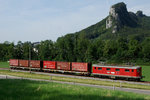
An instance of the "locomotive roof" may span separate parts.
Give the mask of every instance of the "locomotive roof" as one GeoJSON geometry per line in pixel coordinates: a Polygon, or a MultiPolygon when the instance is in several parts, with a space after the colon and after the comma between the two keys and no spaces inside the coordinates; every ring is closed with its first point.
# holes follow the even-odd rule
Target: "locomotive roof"
{"type": "Polygon", "coordinates": [[[103,67],[116,68],[122,68],[133,69],[137,69],[141,67],[139,66],[117,66],[105,65],[101,65],[93,64],[94,67],[103,67]]]}

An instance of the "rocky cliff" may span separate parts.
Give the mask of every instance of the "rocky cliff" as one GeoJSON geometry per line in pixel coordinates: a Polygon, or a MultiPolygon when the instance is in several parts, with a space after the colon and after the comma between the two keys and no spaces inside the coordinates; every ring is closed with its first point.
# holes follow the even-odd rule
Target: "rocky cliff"
{"type": "MultiPolygon", "coordinates": [[[[115,40],[119,38],[125,38],[129,39],[130,38],[134,38],[138,40],[138,41],[142,41],[146,38],[150,37],[150,17],[145,15],[144,15],[142,11],[137,11],[136,13],[130,12],[127,9],[127,7],[125,3],[121,2],[122,3],[118,3],[110,7],[109,15],[105,18],[97,23],[86,28],[80,31],[75,33],[71,33],[73,38],[74,38],[76,42],[76,38],[77,39],[82,37],[93,41],[97,39],[108,40],[115,40]]],[[[61,38],[65,38],[65,35],[64,37],[61,38]]]]}
{"type": "Polygon", "coordinates": [[[110,29],[112,29],[112,33],[116,33],[121,28],[124,26],[135,27],[137,26],[137,16],[141,16],[143,15],[142,12],[139,11],[137,14],[131,13],[133,12],[128,12],[127,9],[126,4],[122,2],[117,4],[116,4],[112,6],[111,7],[109,13],[108,19],[106,21],[106,29],[112,28],[110,29]]]}

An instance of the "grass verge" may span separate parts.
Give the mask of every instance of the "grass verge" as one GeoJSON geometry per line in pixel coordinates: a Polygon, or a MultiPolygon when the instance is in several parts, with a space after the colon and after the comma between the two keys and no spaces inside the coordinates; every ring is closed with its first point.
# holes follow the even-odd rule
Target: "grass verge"
{"type": "Polygon", "coordinates": [[[101,81],[99,80],[85,79],[71,78],[65,77],[51,76],[47,75],[35,74],[31,73],[33,74],[21,72],[16,72],[6,71],[6,70],[4,71],[0,70],[0,74],[5,75],[9,75],[22,77],[29,78],[40,79],[49,80],[51,79],[57,81],[71,82],[82,83],[87,84],[100,85],[111,86],[115,85],[113,86],[118,87],[122,86],[120,87],[130,88],[134,88],[141,89],[150,90],[150,86],[144,85],[138,85],[126,83],[121,83],[120,85],[120,82],[115,82],[101,81]]]}
{"type": "Polygon", "coordinates": [[[1,100],[150,100],[150,96],[148,95],[137,94],[125,92],[116,91],[90,87],[79,86],[62,84],[49,82],[41,82],[25,80],[0,80],[0,94],[1,100]]]}
{"type": "Polygon", "coordinates": [[[141,80],[145,81],[150,81],[150,66],[142,66],[142,70],[143,76],[144,76],[146,77],[141,80]]]}
{"type": "Polygon", "coordinates": [[[7,62],[0,62],[0,68],[9,68],[9,63],[7,62]]]}

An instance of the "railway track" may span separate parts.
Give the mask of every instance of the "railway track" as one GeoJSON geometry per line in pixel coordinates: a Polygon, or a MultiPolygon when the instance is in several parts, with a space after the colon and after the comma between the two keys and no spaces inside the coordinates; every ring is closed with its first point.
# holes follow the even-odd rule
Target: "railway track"
{"type": "Polygon", "coordinates": [[[10,68],[0,68],[0,70],[10,70],[10,68]]]}
{"type": "MultiPolygon", "coordinates": [[[[104,81],[115,82],[126,83],[130,84],[145,85],[150,86],[150,82],[144,81],[136,82],[132,81],[118,80],[106,79],[95,77],[84,76],[74,75],[66,74],[54,73],[42,72],[32,71],[32,73],[36,74],[40,74],[53,76],[66,77],[71,78],[86,79],[97,80],[104,81]]],[[[30,71],[26,70],[13,69],[5,68],[0,68],[0,70],[10,70],[16,72],[23,72],[30,73],[30,71]]]]}

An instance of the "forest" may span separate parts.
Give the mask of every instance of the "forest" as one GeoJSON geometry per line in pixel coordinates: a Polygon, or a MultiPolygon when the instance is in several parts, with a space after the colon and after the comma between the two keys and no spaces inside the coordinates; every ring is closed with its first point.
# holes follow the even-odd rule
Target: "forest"
{"type": "Polygon", "coordinates": [[[42,41],[38,43],[24,42],[19,41],[16,45],[12,42],[5,41],[4,43],[0,43],[0,61],[7,61],[10,59],[22,59],[41,60],[60,61],[81,62],[86,62],[97,63],[101,62],[112,63],[126,63],[131,62],[129,63],[145,64],[150,62],[150,38],[145,38],[143,42],[136,40],[138,39],[130,38],[132,39],[123,38],[121,37],[115,40],[104,40],[100,39],[90,40],[84,37],[76,37],[78,36],[71,34],[69,34],[64,37],[58,38],[56,42],[49,40],[42,41]]]}

